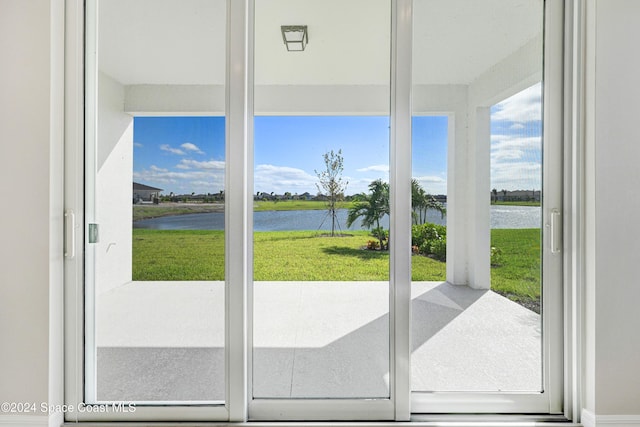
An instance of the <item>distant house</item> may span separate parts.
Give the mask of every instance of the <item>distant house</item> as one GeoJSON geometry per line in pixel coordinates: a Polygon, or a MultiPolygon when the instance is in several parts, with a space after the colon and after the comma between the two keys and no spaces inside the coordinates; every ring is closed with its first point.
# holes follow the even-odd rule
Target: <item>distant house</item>
{"type": "Polygon", "coordinates": [[[145,202],[150,203],[159,197],[159,194],[164,190],[159,188],[158,188],[134,182],[133,183],[133,204],[141,203],[145,202]]]}
{"type": "Polygon", "coordinates": [[[540,190],[517,190],[513,191],[501,190],[491,194],[491,200],[500,202],[505,201],[517,202],[526,201],[531,201],[540,202],[541,198],[541,194],[540,190]]]}

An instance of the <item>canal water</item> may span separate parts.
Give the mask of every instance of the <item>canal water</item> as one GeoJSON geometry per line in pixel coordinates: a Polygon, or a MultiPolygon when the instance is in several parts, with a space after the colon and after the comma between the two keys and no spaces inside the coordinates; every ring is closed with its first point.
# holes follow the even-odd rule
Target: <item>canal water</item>
{"type": "MultiPolygon", "coordinates": [[[[263,211],[254,213],[254,231],[260,231],[327,230],[331,230],[331,219],[325,210],[303,210],[301,211],[263,211]]],[[[133,223],[134,228],[166,230],[222,230],[224,226],[224,213],[216,212],[170,216],[137,221],[133,223]]],[[[541,207],[521,206],[491,206],[491,228],[540,228],[541,220],[541,207]]],[[[338,229],[344,231],[362,230],[360,220],[356,221],[350,228],[346,227],[347,210],[338,210],[338,229]]],[[[439,213],[430,211],[428,215],[428,222],[445,225],[446,218],[441,218],[439,213]]],[[[381,222],[382,227],[389,228],[387,216],[381,222]]]]}

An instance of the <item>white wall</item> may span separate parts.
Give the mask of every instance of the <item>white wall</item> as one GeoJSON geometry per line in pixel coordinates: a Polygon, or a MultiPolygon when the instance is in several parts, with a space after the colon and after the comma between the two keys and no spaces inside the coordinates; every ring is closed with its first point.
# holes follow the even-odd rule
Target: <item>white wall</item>
{"type": "Polygon", "coordinates": [[[139,84],[125,86],[125,94],[124,111],[139,116],[149,115],[212,115],[225,116],[225,85],[161,85],[139,84]]]}
{"type": "Polygon", "coordinates": [[[587,407],[596,417],[622,415],[634,415],[635,425],[640,425],[640,334],[638,329],[640,325],[640,277],[637,272],[640,261],[640,198],[636,193],[640,185],[640,129],[638,125],[640,92],[638,81],[640,74],[640,55],[637,44],[640,39],[640,2],[633,0],[595,0],[589,3],[587,12],[596,24],[589,28],[591,45],[587,47],[590,63],[596,68],[589,71],[587,91],[592,102],[587,112],[588,168],[586,172],[589,177],[590,219],[588,226],[588,246],[592,250],[588,275],[588,324],[596,328],[588,334],[587,375],[592,377],[588,380],[587,407]]]}
{"type": "MultiPolygon", "coordinates": [[[[0,402],[28,402],[61,403],[62,393],[62,334],[61,300],[62,296],[62,110],[61,84],[62,12],[61,3],[42,0],[0,0],[0,133],[0,180],[4,187],[0,219],[0,402]],[[13,191],[19,187],[26,191],[13,191]]],[[[19,422],[12,417],[20,417],[20,425],[34,425],[59,424],[60,417],[37,412],[17,415],[0,413],[0,424],[13,425],[19,422]]]]}
{"type": "Polygon", "coordinates": [[[490,199],[488,195],[491,190],[491,107],[496,104],[541,81],[543,65],[542,58],[543,50],[542,35],[540,34],[519,49],[481,74],[468,86],[468,147],[469,156],[468,160],[469,180],[468,184],[469,228],[467,233],[469,248],[469,286],[479,289],[491,289],[490,253],[491,242],[490,221],[490,199]]]}
{"type": "Polygon", "coordinates": [[[415,84],[412,89],[412,106],[414,115],[446,114],[448,118],[447,195],[447,239],[449,243],[447,247],[446,278],[447,282],[458,285],[465,285],[469,283],[468,241],[467,232],[471,225],[473,217],[469,215],[469,206],[467,196],[469,192],[468,185],[469,175],[468,171],[469,147],[467,135],[468,123],[468,85],[421,85],[415,84]]]}
{"type": "Polygon", "coordinates": [[[133,139],[133,118],[123,112],[125,92],[124,87],[107,75],[100,73],[98,84],[98,126],[97,163],[98,167],[95,190],[96,220],[99,225],[99,241],[96,245],[95,275],[97,295],[130,281],[132,276],[132,225],[133,139]]]}
{"type": "Polygon", "coordinates": [[[0,4],[0,52],[2,59],[0,86],[0,135],[1,181],[5,186],[3,207],[0,211],[0,219],[2,226],[2,242],[0,250],[0,334],[2,341],[0,356],[0,400],[24,401],[34,399],[41,402],[47,398],[48,313],[49,249],[49,162],[50,66],[49,61],[49,8],[47,2],[24,2],[3,0],[0,4]],[[28,191],[12,191],[19,186],[28,191]]]}

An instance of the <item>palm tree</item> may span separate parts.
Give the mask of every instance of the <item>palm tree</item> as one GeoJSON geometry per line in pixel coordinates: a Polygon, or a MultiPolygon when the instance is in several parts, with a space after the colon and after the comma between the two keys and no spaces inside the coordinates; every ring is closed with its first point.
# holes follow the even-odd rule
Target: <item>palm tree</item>
{"type": "Polygon", "coordinates": [[[424,224],[427,219],[427,214],[428,210],[435,210],[441,214],[442,219],[446,213],[446,208],[431,195],[426,192],[419,183],[417,179],[412,179],[412,198],[413,220],[415,224],[424,224]]]}
{"type": "Polygon", "coordinates": [[[354,202],[348,211],[347,226],[350,227],[358,218],[362,218],[362,227],[372,229],[373,235],[379,240],[381,249],[386,249],[389,247],[384,243],[387,238],[386,232],[380,226],[380,222],[384,215],[389,215],[389,184],[379,179],[372,182],[369,186],[370,194],[361,193],[354,196],[354,202]]]}

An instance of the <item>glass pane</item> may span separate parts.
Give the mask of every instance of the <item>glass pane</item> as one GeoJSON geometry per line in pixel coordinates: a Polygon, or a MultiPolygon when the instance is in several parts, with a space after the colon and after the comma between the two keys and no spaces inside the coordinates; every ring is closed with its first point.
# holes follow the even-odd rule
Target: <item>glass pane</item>
{"type": "Polygon", "coordinates": [[[427,192],[445,194],[439,201],[446,200],[446,224],[439,221],[438,206],[432,206],[433,222],[443,224],[413,227],[414,246],[412,296],[412,390],[418,391],[495,392],[540,392],[542,388],[542,354],[540,302],[541,284],[540,218],[541,174],[541,99],[543,12],[544,2],[540,0],[414,0],[413,89],[413,175],[427,192]],[[439,266],[438,273],[424,273],[427,263],[439,266]]]}
{"type": "Polygon", "coordinates": [[[412,281],[446,281],[446,257],[447,160],[448,134],[448,116],[414,116],[412,120],[412,186],[411,190],[412,212],[412,281]]]}
{"type": "Polygon", "coordinates": [[[291,2],[278,0],[256,0],[255,7],[254,234],[253,396],[257,398],[389,398],[389,198],[390,0],[331,2],[341,10],[339,14],[324,0],[296,2],[295,13],[291,13],[291,2]],[[308,43],[302,52],[288,52],[279,31],[282,24],[308,25],[308,43]],[[367,20],[362,19],[362,11],[367,10],[367,20]]]}
{"type": "Polygon", "coordinates": [[[96,165],[89,160],[88,170],[95,173],[94,204],[88,207],[88,219],[99,226],[98,242],[88,244],[95,255],[94,277],[92,287],[95,306],[93,348],[88,348],[88,360],[94,367],[95,390],[90,390],[98,401],[152,402],[216,402],[225,400],[224,333],[224,270],[225,72],[226,0],[178,0],[162,2],[162,7],[152,0],[101,0],[98,7],[97,92],[97,124],[96,165]]]}
{"type": "Polygon", "coordinates": [[[541,310],[541,245],[542,133],[542,86],[538,83],[492,106],[491,111],[491,221],[492,235],[491,272],[492,290],[539,314],[541,310]]]}

